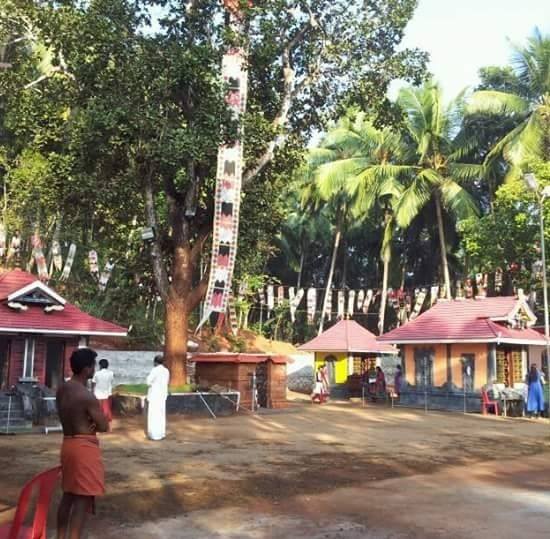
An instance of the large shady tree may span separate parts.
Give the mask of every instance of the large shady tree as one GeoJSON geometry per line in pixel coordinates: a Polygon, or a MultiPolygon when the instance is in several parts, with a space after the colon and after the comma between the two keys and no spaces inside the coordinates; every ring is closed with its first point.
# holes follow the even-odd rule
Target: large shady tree
{"type": "Polygon", "coordinates": [[[246,35],[235,35],[228,29],[222,4],[214,0],[169,0],[128,2],[121,0],[55,1],[6,0],[0,7],[0,35],[9,42],[11,70],[1,75],[5,90],[1,96],[13,117],[10,127],[15,130],[16,118],[25,118],[25,142],[33,144],[44,123],[36,114],[47,98],[49,119],[61,125],[62,148],[54,150],[70,157],[67,172],[56,179],[62,184],[70,182],[72,200],[92,200],[115,207],[123,202],[144,213],[141,222],[155,228],[155,237],[150,248],[155,285],[165,304],[165,355],[175,386],[186,381],[185,365],[189,317],[204,295],[208,280],[199,271],[201,259],[204,263],[212,224],[212,205],[217,147],[236,133],[223,99],[225,91],[219,68],[223,51],[237,42],[245,44],[249,54],[250,87],[248,111],[245,122],[246,141],[245,204],[250,190],[260,197],[258,185],[289,174],[296,163],[294,149],[301,148],[312,129],[319,128],[341,102],[366,101],[378,108],[386,107],[385,92],[390,81],[398,77],[417,82],[424,73],[425,56],[417,51],[396,50],[416,5],[416,0],[266,0],[242,4],[246,35]],[[37,70],[36,44],[46,51],[51,63],[47,69],[37,70]],[[22,102],[28,114],[19,114],[22,102]]]}

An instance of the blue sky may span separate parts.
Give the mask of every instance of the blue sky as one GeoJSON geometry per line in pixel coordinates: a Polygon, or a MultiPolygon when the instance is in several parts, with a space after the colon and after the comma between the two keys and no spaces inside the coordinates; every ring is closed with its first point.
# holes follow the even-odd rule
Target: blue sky
{"type": "Polygon", "coordinates": [[[504,65],[508,63],[511,53],[509,39],[515,43],[522,43],[532,32],[535,26],[539,27],[543,33],[550,33],[550,0],[419,0],[419,5],[413,18],[407,27],[404,45],[410,47],[415,46],[429,52],[431,57],[430,69],[443,87],[447,99],[452,98],[466,86],[474,85],[478,82],[477,73],[480,67],[491,65],[504,65]]]}

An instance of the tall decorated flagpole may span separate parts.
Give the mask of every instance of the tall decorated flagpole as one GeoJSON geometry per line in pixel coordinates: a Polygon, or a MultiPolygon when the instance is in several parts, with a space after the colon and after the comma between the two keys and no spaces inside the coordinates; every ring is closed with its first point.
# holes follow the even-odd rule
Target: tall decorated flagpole
{"type": "MultiPolygon", "coordinates": [[[[222,76],[227,87],[226,102],[239,124],[238,135],[234,142],[221,145],[218,152],[211,262],[208,287],[205,298],[203,315],[197,330],[208,320],[212,313],[223,315],[227,312],[237,249],[240,202],[243,171],[243,132],[242,117],[246,109],[247,87],[248,81],[245,50],[240,42],[236,46],[232,46],[224,55],[222,61],[222,76]]],[[[229,24],[236,36],[244,36],[244,19],[239,0],[224,0],[224,6],[229,15],[229,24]]]]}

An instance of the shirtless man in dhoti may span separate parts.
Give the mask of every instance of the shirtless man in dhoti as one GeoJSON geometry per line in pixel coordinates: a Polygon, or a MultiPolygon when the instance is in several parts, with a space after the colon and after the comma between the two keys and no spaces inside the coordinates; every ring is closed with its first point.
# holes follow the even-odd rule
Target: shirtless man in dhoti
{"type": "Polygon", "coordinates": [[[97,353],[89,348],[81,348],[72,353],[70,360],[73,377],[58,390],[56,398],[59,416],[62,424],[64,436],[61,452],[62,480],[63,496],[58,510],[57,527],[57,539],[81,539],[86,512],[93,512],[95,497],[104,495],[104,471],[99,443],[95,432],[107,432],[109,424],[101,409],[99,402],[86,386],[88,381],[94,374],[97,353]]]}

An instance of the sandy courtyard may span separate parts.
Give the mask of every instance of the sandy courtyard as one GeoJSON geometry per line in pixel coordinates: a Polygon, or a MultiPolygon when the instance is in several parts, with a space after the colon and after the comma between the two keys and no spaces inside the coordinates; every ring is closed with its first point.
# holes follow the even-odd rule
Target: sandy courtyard
{"type": "MultiPolygon", "coordinates": [[[[363,408],[358,404],[332,404],[322,407],[296,402],[289,410],[262,415],[244,415],[216,420],[169,418],[169,438],[160,444],[147,441],[137,418],[115,422],[116,433],[101,437],[107,471],[107,495],[98,502],[98,515],[90,521],[89,539],[163,538],[168,539],[207,538],[424,539],[439,538],[514,539],[520,536],[531,539],[546,537],[550,528],[550,425],[547,421],[511,420],[386,408],[380,405],[363,408]]],[[[22,484],[34,473],[57,463],[60,434],[0,437],[0,519],[6,519],[22,484]]]]}

